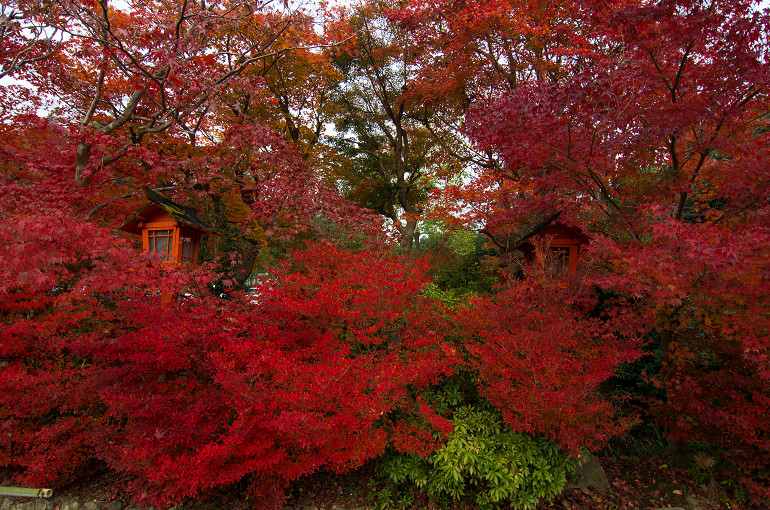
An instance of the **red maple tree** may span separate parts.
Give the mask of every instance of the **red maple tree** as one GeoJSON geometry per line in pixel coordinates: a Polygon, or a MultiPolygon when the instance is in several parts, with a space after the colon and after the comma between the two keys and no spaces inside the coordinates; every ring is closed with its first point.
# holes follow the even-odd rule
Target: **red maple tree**
{"type": "MultiPolygon", "coordinates": [[[[768,399],[768,240],[768,84],[770,65],[766,48],[769,18],[753,1],[577,2],[561,10],[561,18],[538,18],[516,2],[453,5],[423,3],[400,18],[420,30],[416,20],[427,15],[426,40],[492,73],[510,70],[530,74],[527,79],[500,81],[476,102],[466,119],[466,133],[483,149],[500,155],[505,167],[480,170],[472,184],[451,188],[452,198],[467,200],[463,214],[485,224],[485,231],[502,248],[510,250],[524,233],[515,227],[562,210],[560,220],[581,229],[593,239],[583,256],[583,283],[619,294],[634,303],[635,316],[646,321],[663,365],[658,382],[667,388],[667,399],[654,406],[670,437],[685,440],[705,440],[724,448],[723,455],[741,471],[742,481],[764,495],[769,484],[760,467],[768,452],[768,427],[756,418],[766,412],[768,399]],[[508,24],[525,23],[540,36],[523,38],[523,44],[542,59],[521,52],[497,53],[490,63],[483,48],[503,48],[497,44],[508,24]],[[451,32],[432,30],[442,21],[463,27],[451,32]],[[476,24],[470,13],[479,12],[488,25],[476,24]]],[[[478,87],[478,82],[469,77],[457,87],[478,87]]],[[[429,60],[426,72],[429,77],[434,62],[429,60]]]]}
{"type": "MultiPolygon", "coordinates": [[[[287,482],[323,468],[344,472],[389,449],[426,454],[438,447],[451,426],[422,393],[459,369],[473,375],[475,388],[516,431],[548,436],[569,452],[601,445],[627,425],[601,390],[620,365],[639,359],[645,346],[655,348],[662,367],[649,381],[665,388],[665,398],[646,402],[653,418],[675,439],[711,441],[756,495],[769,494],[764,460],[770,449],[770,429],[762,419],[768,407],[770,193],[768,16],[744,0],[637,2],[584,0],[546,5],[516,2],[420,2],[388,15],[413,33],[416,81],[404,85],[398,104],[438,105],[445,94],[454,120],[469,104],[464,129],[450,140],[486,157],[471,182],[447,188],[452,200],[462,200],[462,221],[483,222],[483,231],[506,251],[516,244],[518,226],[561,209],[561,220],[589,236],[579,273],[568,279],[531,269],[526,279],[505,281],[494,296],[478,296],[451,311],[430,296],[426,262],[392,255],[382,226],[318,179],[297,136],[284,137],[236,107],[276,99],[253,64],[291,50],[282,38],[298,19],[263,6],[148,3],[119,10],[103,2],[23,2],[3,25],[10,43],[0,50],[0,72],[29,80],[34,89],[4,83],[0,148],[0,466],[12,469],[21,483],[62,483],[95,462],[124,476],[133,498],[162,506],[244,479],[254,493],[278,505],[287,482]],[[196,270],[166,270],[111,228],[135,210],[141,184],[160,189],[178,201],[198,205],[227,239],[216,247],[221,259],[196,270]],[[234,289],[249,274],[259,249],[279,240],[302,248],[286,250],[252,297],[234,289]],[[49,118],[39,118],[36,109],[49,101],[49,118]],[[437,81],[437,72],[448,65],[447,80],[437,81]],[[180,298],[162,307],[161,294],[180,298]]],[[[294,122],[288,106],[281,123],[294,122]]]]}

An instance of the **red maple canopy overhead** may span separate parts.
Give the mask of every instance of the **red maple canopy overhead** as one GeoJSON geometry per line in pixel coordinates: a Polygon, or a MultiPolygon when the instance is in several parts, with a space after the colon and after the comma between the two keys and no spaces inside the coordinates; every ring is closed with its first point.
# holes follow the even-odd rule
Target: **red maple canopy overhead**
{"type": "Polygon", "coordinates": [[[121,226],[120,230],[142,236],[143,250],[160,255],[164,262],[184,263],[194,268],[197,264],[201,236],[205,233],[213,233],[207,225],[197,217],[197,209],[180,205],[162,196],[148,187],[144,187],[145,195],[150,202],[136,213],[131,220],[121,226]]]}

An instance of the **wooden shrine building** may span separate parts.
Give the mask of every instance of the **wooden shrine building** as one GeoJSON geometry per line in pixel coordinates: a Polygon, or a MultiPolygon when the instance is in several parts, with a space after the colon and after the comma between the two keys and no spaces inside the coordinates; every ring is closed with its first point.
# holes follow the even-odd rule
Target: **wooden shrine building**
{"type": "Polygon", "coordinates": [[[576,273],[580,246],[588,243],[589,239],[579,228],[566,225],[557,221],[562,212],[559,211],[535,227],[525,236],[516,243],[515,249],[523,253],[525,262],[529,263],[538,262],[547,262],[555,273],[570,277],[576,273]],[[536,248],[536,239],[550,239],[547,249],[546,261],[540,260],[542,256],[536,248]]]}
{"type": "Polygon", "coordinates": [[[119,229],[142,237],[143,250],[152,253],[157,253],[165,265],[186,265],[190,267],[197,267],[201,236],[205,233],[213,233],[209,226],[196,217],[198,210],[174,203],[147,187],[143,187],[144,191],[149,203],[137,212],[129,221],[122,225],[119,229]]]}

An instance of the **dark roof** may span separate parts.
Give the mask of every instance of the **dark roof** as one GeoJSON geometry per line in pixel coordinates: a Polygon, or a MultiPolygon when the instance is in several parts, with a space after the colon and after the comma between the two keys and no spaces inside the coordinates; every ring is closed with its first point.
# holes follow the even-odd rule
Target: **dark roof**
{"type": "Polygon", "coordinates": [[[135,213],[129,221],[122,225],[119,229],[130,233],[141,234],[141,228],[136,224],[147,220],[160,210],[162,210],[169,214],[172,218],[181,223],[205,232],[212,233],[211,227],[198,218],[196,209],[181,205],[167,199],[158,193],[145,186],[143,188],[146,198],[151,202],[135,213]]]}
{"type": "Polygon", "coordinates": [[[529,239],[536,235],[546,226],[558,219],[562,212],[560,209],[555,214],[550,217],[534,227],[531,231],[513,245],[517,247],[529,239]]]}
{"type": "MultiPolygon", "coordinates": [[[[538,234],[542,229],[556,221],[563,212],[559,209],[556,213],[537,225],[527,234],[514,244],[515,249],[520,249],[530,239],[538,234]]],[[[568,231],[569,235],[583,242],[588,242],[588,238],[578,227],[570,227],[563,225],[564,229],[568,231]]]]}

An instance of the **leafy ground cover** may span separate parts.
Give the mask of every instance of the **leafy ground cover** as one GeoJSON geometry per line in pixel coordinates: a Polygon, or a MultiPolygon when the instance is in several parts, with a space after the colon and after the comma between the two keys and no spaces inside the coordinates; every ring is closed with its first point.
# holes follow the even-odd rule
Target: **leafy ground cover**
{"type": "MultiPolygon", "coordinates": [[[[643,510],[674,507],[691,508],[695,499],[703,510],[716,510],[732,508],[755,509],[761,508],[743,503],[728,486],[700,477],[691,452],[680,452],[659,446],[639,452],[640,442],[633,440],[623,453],[609,449],[599,456],[611,488],[605,491],[581,488],[568,488],[551,501],[541,501],[536,509],[603,510],[643,510]]],[[[384,493],[376,475],[376,462],[371,462],[359,469],[345,474],[336,474],[324,471],[297,480],[289,488],[286,508],[294,509],[312,507],[329,510],[336,507],[344,509],[391,509],[402,508],[411,510],[448,508],[452,510],[477,510],[479,506],[463,501],[446,507],[436,504],[417,491],[410,494],[411,506],[398,506],[404,494],[384,493]]],[[[124,488],[124,480],[114,474],[93,470],[87,478],[87,483],[62,487],[56,495],[77,498],[83,501],[131,500],[124,488]]],[[[246,487],[236,484],[226,490],[214,490],[178,507],[187,510],[234,510],[260,508],[259,503],[246,496],[246,487]]],[[[8,484],[11,480],[0,476],[0,483],[8,484]]]]}
{"type": "MultiPolygon", "coordinates": [[[[727,487],[707,483],[699,485],[694,478],[688,456],[666,450],[637,455],[614,455],[609,451],[599,457],[610,484],[610,489],[606,491],[573,488],[567,489],[551,501],[540,501],[538,510],[550,509],[593,510],[642,510],[675,507],[689,508],[693,498],[698,501],[702,509],[751,508],[760,508],[738,502],[727,487]]],[[[310,505],[328,509],[336,505],[343,508],[398,508],[399,494],[391,494],[388,500],[378,499],[377,484],[374,480],[373,466],[368,466],[347,475],[333,475],[322,473],[299,481],[293,485],[287,506],[297,508],[310,505]]],[[[414,502],[408,509],[433,509],[444,508],[415,493],[414,502]]],[[[474,510],[479,507],[471,503],[459,502],[448,508],[474,510]]]]}
{"type": "Polygon", "coordinates": [[[585,508],[628,509],[650,509],[674,507],[688,508],[688,495],[698,500],[703,508],[714,508],[718,505],[706,505],[712,497],[708,486],[698,486],[693,480],[686,468],[673,466],[668,455],[653,455],[648,457],[626,456],[601,458],[611,487],[607,492],[581,490],[577,489],[565,491],[560,498],[553,502],[540,504],[540,508],[568,508],[581,509],[585,508]]]}

